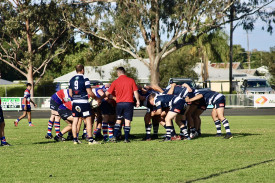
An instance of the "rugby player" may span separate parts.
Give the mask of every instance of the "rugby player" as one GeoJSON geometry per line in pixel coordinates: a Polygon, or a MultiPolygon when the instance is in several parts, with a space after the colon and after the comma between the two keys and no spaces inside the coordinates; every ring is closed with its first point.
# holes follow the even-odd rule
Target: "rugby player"
{"type": "Polygon", "coordinates": [[[3,146],[10,146],[10,145],[6,140],[4,131],[5,125],[5,123],[2,109],[1,104],[1,96],[0,98],[0,137],[1,143],[0,145],[3,146]]]}
{"type": "Polygon", "coordinates": [[[29,126],[34,126],[31,121],[31,107],[30,103],[31,103],[36,107],[38,106],[32,101],[30,91],[32,89],[32,85],[31,83],[27,83],[26,86],[27,87],[25,91],[24,92],[24,97],[22,103],[22,109],[23,113],[19,118],[14,121],[15,128],[16,127],[17,127],[20,120],[24,118],[27,114],[28,118],[29,126]]]}
{"type": "MultiPolygon", "coordinates": [[[[172,125],[172,119],[173,119],[179,114],[184,115],[184,113],[186,109],[187,104],[184,99],[181,98],[177,96],[171,95],[158,95],[154,93],[153,93],[151,94],[150,94],[148,99],[151,105],[155,106],[157,110],[153,112],[154,114],[159,115],[163,112],[162,109],[168,107],[169,107],[169,110],[165,118],[166,130],[166,137],[163,141],[171,141],[171,132],[173,128],[172,125]]],[[[177,121],[176,119],[176,122],[180,128],[181,136],[182,134],[182,139],[190,139],[188,135],[187,129],[187,125],[184,120],[180,121],[177,121]]]]}
{"type": "Polygon", "coordinates": [[[213,119],[216,126],[217,132],[216,136],[219,137],[222,135],[221,130],[221,121],[226,131],[225,139],[229,139],[233,138],[232,134],[231,133],[228,120],[224,117],[225,100],[225,96],[217,92],[209,90],[197,90],[193,93],[196,95],[192,98],[188,98],[188,96],[185,100],[188,102],[193,102],[202,98],[204,99],[207,105],[213,105],[212,116],[213,119]]]}
{"type": "Polygon", "coordinates": [[[57,135],[58,135],[60,131],[60,116],[58,112],[58,110],[59,106],[69,101],[71,101],[71,97],[69,95],[69,90],[67,89],[63,89],[56,92],[56,93],[51,96],[50,103],[51,114],[50,118],[48,122],[48,130],[46,135],[45,138],[50,139],[53,137],[52,135],[52,131],[53,123],[55,128],[56,134],[57,135]]]}
{"type": "Polygon", "coordinates": [[[78,144],[81,142],[78,140],[77,133],[77,125],[80,117],[82,117],[86,120],[87,124],[88,143],[89,145],[96,144],[98,143],[93,139],[92,134],[92,128],[91,109],[90,104],[88,101],[88,95],[97,100],[97,101],[100,105],[100,99],[96,97],[91,88],[89,79],[84,76],[84,66],[82,65],[77,65],[76,68],[77,75],[74,76],[70,81],[69,89],[69,93],[72,98],[73,102],[72,109],[73,121],[72,126],[73,140],[74,144],[78,144]]]}

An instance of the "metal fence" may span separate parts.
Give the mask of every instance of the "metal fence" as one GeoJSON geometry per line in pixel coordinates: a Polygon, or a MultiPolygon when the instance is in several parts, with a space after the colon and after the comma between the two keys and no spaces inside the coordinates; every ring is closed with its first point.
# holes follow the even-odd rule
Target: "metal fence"
{"type": "MultiPolygon", "coordinates": [[[[234,94],[228,94],[224,96],[226,97],[226,108],[248,108],[271,107],[275,107],[275,94],[266,94],[254,95],[234,94]]],[[[23,98],[19,97],[3,97],[1,98],[2,102],[2,106],[3,110],[21,110],[21,103],[23,98]]],[[[35,109],[32,105],[32,110],[50,110],[50,97],[35,97],[31,99],[38,105],[35,109]]],[[[146,109],[145,107],[141,107],[139,108],[134,108],[137,109],[146,109]]],[[[212,106],[208,106],[208,108],[212,108],[212,106]]]]}

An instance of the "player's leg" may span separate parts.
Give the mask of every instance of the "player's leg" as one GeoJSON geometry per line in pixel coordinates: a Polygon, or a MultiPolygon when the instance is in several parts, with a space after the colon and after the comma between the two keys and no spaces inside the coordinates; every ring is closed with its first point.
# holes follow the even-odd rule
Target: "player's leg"
{"type": "Polygon", "coordinates": [[[130,142],[129,138],[130,136],[131,124],[132,118],[133,120],[133,115],[134,107],[133,103],[124,103],[124,108],[123,112],[124,111],[123,115],[125,120],[125,124],[124,129],[125,138],[124,142],[126,143],[130,142]]]}
{"type": "Polygon", "coordinates": [[[29,126],[35,126],[32,124],[31,117],[31,111],[27,111],[28,120],[29,124],[29,126]]]}
{"type": "Polygon", "coordinates": [[[47,139],[52,139],[53,135],[52,137],[52,130],[54,122],[55,116],[57,112],[58,111],[51,110],[51,114],[50,118],[48,122],[48,126],[47,133],[45,137],[47,139]]]}
{"type": "Polygon", "coordinates": [[[22,105],[22,109],[23,113],[19,118],[14,121],[15,128],[16,127],[17,127],[20,120],[24,118],[27,114],[27,105],[25,109],[25,105],[22,105]]]}
{"type": "Polygon", "coordinates": [[[152,117],[153,131],[152,139],[158,139],[158,135],[159,125],[161,120],[161,116],[159,115],[154,116],[152,117]]]}
{"type": "Polygon", "coordinates": [[[54,124],[56,135],[59,134],[60,130],[60,122],[61,118],[59,114],[57,113],[54,118],[54,124]]]}
{"type": "Polygon", "coordinates": [[[211,114],[211,115],[216,127],[217,133],[216,132],[216,137],[220,137],[222,135],[221,130],[221,123],[218,117],[217,111],[214,107],[211,114]]]}
{"type": "Polygon", "coordinates": [[[172,126],[172,121],[177,115],[177,113],[175,112],[169,111],[166,116],[165,118],[166,130],[166,139],[165,137],[164,141],[170,141],[171,139],[171,132],[173,127],[172,126]]]}
{"type": "Polygon", "coordinates": [[[145,139],[146,141],[150,141],[151,139],[151,131],[152,125],[151,118],[152,120],[151,114],[152,113],[148,112],[146,113],[145,114],[144,118],[145,126],[146,134],[145,139]]]}
{"type": "Polygon", "coordinates": [[[7,142],[6,141],[4,130],[5,127],[5,123],[3,113],[1,106],[0,107],[0,139],[1,143],[0,145],[3,146],[9,146],[11,145],[7,142]]]}
{"type": "Polygon", "coordinates": [[[224,117],[224,107],[220,107],[216,109],[218,117],[222,123],[226,131],[226,136],[223,138],[229,139],[233,138],[233,137],[231,133],[229,124],[228,120],[224,117]]]}
{"type": "Polygon", "coordinates": [[[206,110],[200,109],[196,109],[192,115],[194,122],[196,130],[197,128],[198,136],[201,136],[201,120],[200,115],[206,110]]]}
{"type": "Polygon", "coordinates": [[[186,114],[187,119],[190,131],[190,138],[194,138],[198,136],[197,129],[195,127],[195,122],[193,116],[192,116],[194,112],[197,108],[197,105],[191,104],[190,106],[189,104],[189,109],[187,109],[186,114]]]}
{"type": "Polygon", "coordinates": [[[108,141],[108,127],[109,115],[107,114],[103,114],[102,119],[102,124],[103,138],[104,141],[108,141]]]}

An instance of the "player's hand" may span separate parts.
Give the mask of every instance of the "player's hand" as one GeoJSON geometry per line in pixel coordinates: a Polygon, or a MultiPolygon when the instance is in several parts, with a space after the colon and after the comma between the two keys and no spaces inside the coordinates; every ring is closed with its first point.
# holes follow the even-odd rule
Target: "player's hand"
{"type": "Polygon", "coordinates": [[[136,107],[140,107],[140,101],[137,101],[136,103],[136,107]]]}
{"type": "Polygon", "coordinates": [[[190,98],[188,97],[186,97],[185,100],[187,102],[191,102],[190,98]]]}
{"type": "Polygon", "coordinates": [[[34,104],[35,109],[37,106],[37,104],[34,104]]]}
{"type": "Polygon", "coordinates": [[[25,104],[24,109],[25,110],[27,110],[27,106],[25,104]]]}
{"type": "Polygon", "coordinates": [[[103,102],[99,99],[101,98],[96,98],[97,103],[98,101],[98,106],[103,102]]]}
{"type": "Polygon", "coordinates": [[[172,86],[176,86],[176,83],[171,83],[173,84],[169,84],[172,86]]]}

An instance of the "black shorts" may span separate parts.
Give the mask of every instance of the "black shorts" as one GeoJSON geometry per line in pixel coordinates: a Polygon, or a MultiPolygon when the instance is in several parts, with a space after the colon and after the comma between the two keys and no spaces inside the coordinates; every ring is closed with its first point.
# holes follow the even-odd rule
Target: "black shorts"
{"type": "Polygon", "coordinates": [[[184,115],[187,105],[188,104],[184,101],[185,100],[180,98],[180,100],[178,96],[177,98],[173,99],[171,108],[170,109],[171,112],[173,112],[184,115]]]}
{"type": "Polygon", "coordinates": [[[121,103],[117,103],[116,109],[117,119],[120,120],[124,118],[125,119],[132,121],[133,116],[134,104],[130,102],[119,102],[121,103]]]}
{"type": "Polygon", "coordinates": [[[200,109],[205,111],[207,109],[207,105],[204,99],[202,98],[201,98],[198,103],[197,109],[200,109]]]}
{"type": "Polygon", "coordinates": [[[111,104],[106,101],[102,101],[101,105],[99,106],[99,110],[100,109],[102,114],[105,115],[114,115],[115,113],[115,109],[111,104]]]}
{"type": "Polygon", "coordinates": [[[4,122],[4,118],[2,108],[0,105],[0,124],[4,122]]]}
{"type": "Polygon", "coordinates": [[[27,109],[26,110],[24,109],[25,105],[23,103],[22,107],[22,111],[32,112],[31,111],[31,106],[29,105],[27,105],[27,109]]]}
{"type": "Polygon", "coordinates": [[[57,103],[56,102],[56,101],[51,98],[50,101],[50,109],[56,111],[58,111],[58,109],[60,105],[57,103]]]}
{"type": "Polygon", "coordinates": [[[225,98],[225,96],[221,96],[223,97],[218,98],[213,105],[215,109],[221,108],[225,108],[226,103],[225,98]]]}
{"type": "Polygon", "coordinates": [[[91,116],[91,108],[90,103],[77,103],[73,102],[72,107],[72,113],[73,117],[87,117],[91,116]]]}
{"type": "Polygon", "coordinates": [[[68,109],[60,109],[59,107],[58,112],[60,116],[63,120],[67,120],[68,117],[72,116],[72,111],[68,109]]]}

